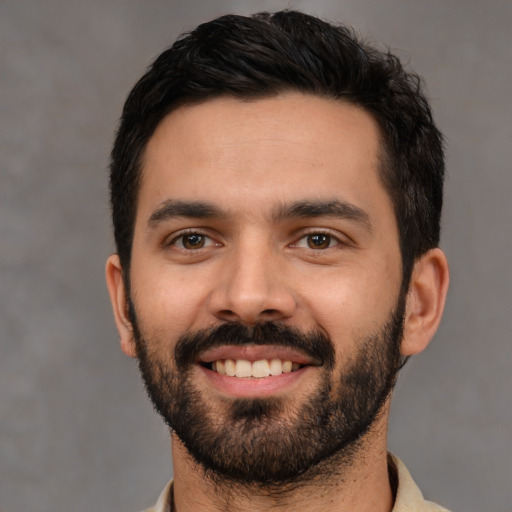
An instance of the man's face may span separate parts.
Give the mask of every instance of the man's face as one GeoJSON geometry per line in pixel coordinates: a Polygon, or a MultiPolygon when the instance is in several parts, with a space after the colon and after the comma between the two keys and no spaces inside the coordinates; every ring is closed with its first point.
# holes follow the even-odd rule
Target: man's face
{"type": "Polygon", "coordinates": [[[249,102],[223,98],[180,108],[163,120],[150,140],[145,155],[136,216],[130,274],[132,318],[138,343],[137,352],[147,387],[161,413],[197,460],[225,474],[262,482],[286,480],[315,463],[353,446],[374,420],[390,389],[398,366],[403,302],[400,297],[401,267],[397,228],[391,202],[378,177],[379,155],[378,128],[370,116],[361,109],[339,102],[296,93],[249,102]]]}

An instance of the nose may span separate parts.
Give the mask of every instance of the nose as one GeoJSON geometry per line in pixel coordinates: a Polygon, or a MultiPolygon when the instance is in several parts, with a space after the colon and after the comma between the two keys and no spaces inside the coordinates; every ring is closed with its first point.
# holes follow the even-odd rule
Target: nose
{"type": "Polygon", "coordinates": [[[210,313],[218,319],[225,321],[239,322],[248,325],[253,325],[259,322],[283,320],[293,316],[297,306],[295,296],[286,276],[286,261],[284,256],[275,253],[270,249],[255,248],[253,244],[245,250],[241,249],[235,251],[223,262],[223,266],[216,280],[209,302],[210,313]]]}

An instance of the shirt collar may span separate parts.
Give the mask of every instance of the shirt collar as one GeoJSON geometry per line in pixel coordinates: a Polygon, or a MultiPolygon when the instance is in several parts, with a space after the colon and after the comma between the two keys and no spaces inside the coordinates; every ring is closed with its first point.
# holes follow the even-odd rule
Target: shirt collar
{"type": "MultiPolygon", "coordinates": [[[[391,512],[449,512],[448,510],[433,503],[425,500],[420,490],[412,478],[409,472],[401,460],[390,453],[388,459],[391,473],[396,470],[398,483],[394,507],[391,512]]],[[[173,487],[173,481],[171,480],[162,492],[154,508],[146,510],[146,512],[174,512],[173,487]]]]}

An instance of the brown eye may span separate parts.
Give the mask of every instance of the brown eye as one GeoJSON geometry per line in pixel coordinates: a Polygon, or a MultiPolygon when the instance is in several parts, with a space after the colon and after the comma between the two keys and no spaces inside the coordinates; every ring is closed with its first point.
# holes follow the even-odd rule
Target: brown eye
{"type": "Polygon", "coordinates": [[[186,249],[192,250],[196,249],[200,249],[205,246],[205,242],[206,236],[196,233],[191,233],[182,236],[182,246],[186,249]]]}
{"type": "Polygon", "coordinates": [[[331,236],[325,234],[319,233],[317,234],[307,235],[307,244],[309,248],[314,249],[325,249],[331,246],[331,236]]]}

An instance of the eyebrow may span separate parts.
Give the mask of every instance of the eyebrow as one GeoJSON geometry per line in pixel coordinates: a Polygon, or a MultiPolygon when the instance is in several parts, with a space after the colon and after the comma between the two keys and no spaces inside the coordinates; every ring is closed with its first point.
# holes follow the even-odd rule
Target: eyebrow
{"type": "MultiPolygon", "coordinates": [[[[274,211],[272,217],[276,223],[284,220],[298,218],[333,217],[354,221],[365,226],[369,231],[373,230],[371,219],[367,212],[348,202],[337,200],[324,201],[318,200],[303,200],[277,206],[274,211]]],[[[224,219],[229,217],[229,213],[216,205],[205,201],[188,201],[169,199],[159,205],[151,215],[148,221],[148,226],[153,227],[164,221],[177,217],[200,219],[224,219]]]]}
{"type": "Polygon", "coordinates": [[[148,221],[148,225],[153,227],[166,220],[177,217],[181,217],[202,219],[215,218],[224,218],[228,214],[222,210],[217,206],[207,202],[199,201],[187,201],[168,199],[159,205],[157,209],[152,213],[148,221]]]}
{"type": "Polygon", "coordinates": [[[283,205],[276,208],[273,216],[275,221],[279,221],[294,218],[334,217],[354,221],[364,225],[370,232],[374,229],[370,217],[367,212],[352,204],[344,201],[336,200],[325,201],[309,200],[304,201],[297,201],[287,205],[283,205]]]}

